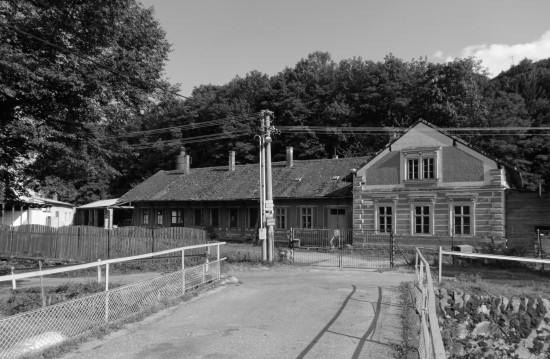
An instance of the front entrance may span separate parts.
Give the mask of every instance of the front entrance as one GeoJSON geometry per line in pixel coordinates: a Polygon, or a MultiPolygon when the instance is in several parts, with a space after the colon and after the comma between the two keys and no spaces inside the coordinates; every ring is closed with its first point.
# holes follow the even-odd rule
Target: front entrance
{"type": "Polygon", "coordinates": [[[351,229],[309,229],[293,228],[291,234],[294,245],[293,261],[297,263],[314,266],[348,268],[388,268],[393,266],[393,237],[388,234],[377,234],[372,231],[355,231],[351,229]]]}
{"type": "Polygon", "coordinates": [[[345,228],[347,227],[346,222],[347,221],[346,214],[346,208],[329,208],[328,216],[328,220],[327,227],[330,229],[336,229],[345,228]]]}

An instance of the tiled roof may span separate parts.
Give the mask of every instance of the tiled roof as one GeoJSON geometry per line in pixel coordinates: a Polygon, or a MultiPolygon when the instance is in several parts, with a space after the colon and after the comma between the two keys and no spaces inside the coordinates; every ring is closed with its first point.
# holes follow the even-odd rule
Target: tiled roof
{"type": "MultiPolygon", "coordinates": [[[[260,171],[258,163],[249,165],[237,165],[234,171],[229,171],[227,167],[191,168],[190,173],[186,175],[181,170],[167,171],[160,171],[122,196],[118,202],[123,203],[145,201],[204,201],[254,199],[259,199],[259,175],[260,171]]],[[[353,168],[357,169],[367,161],[366,157],[352,158],[294,161],[293,167],[287,167],[285,162],[276,162],[272,164],[273,192],[273,198],[312,198],[335,197],[351,197],[352,182],[347,177],[353,168]]]]}

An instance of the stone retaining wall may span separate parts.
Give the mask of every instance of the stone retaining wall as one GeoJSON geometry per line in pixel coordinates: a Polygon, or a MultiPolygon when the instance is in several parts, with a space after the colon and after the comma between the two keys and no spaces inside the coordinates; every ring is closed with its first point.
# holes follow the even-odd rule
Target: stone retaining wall
{"type": "Polygon", "coordinates": [[[442,288],[436,290],[438,317],[443,339],[448,356],[454,358],[525,358],[550,358],[550,302],[547,298],[517,297],[496,297],[485,295],[478,296],[456,291],[452,292],[442,288]]]}

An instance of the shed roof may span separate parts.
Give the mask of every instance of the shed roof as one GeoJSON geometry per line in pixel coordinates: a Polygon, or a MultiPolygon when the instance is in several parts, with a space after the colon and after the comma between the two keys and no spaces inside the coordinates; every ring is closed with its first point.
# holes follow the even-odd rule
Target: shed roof
{"type": "MultiPolygon", "coordinates": [[[[230,172],[226,166],[222,167],[192,168],[189,175],[180,170],[168,171],[160,171],[131,190],[119,199],[118,204],[123,203],[145,201],[209,201],[253,199],[259,199],[259,179],[260,169],[258,164],[236,165],[235,170],[230,172]]],[[[273,191],[273,198],[305,198],[352,197],[352,182],[348,176],[353,168],[357,169],[367,161],[366,157],[353,158],[310,160],[295,160],[293,167],[287,167],[285,162],[276,162],[272,164],[273,191]]]]}

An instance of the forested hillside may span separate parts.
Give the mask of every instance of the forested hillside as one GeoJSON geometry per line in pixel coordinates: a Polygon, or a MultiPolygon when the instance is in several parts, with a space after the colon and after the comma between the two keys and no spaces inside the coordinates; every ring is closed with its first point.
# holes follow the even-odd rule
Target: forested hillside
{"type": "MultiPolygon", "coordinates": [[[[276,127],[287,128],[273,138],[273,160],[283,159],[285,146],[293,146],[296,159],[328,158],[336,154],[344,157],[372,155],[403,129],[422,118],[442,128],[485,127],[495,129],[506,127],[550,127],[550,59],[534,62],[525,60],[493,79],[488,78],[481,64],[471,59],[459,59],[446,63],[431,63],[424,59],[406,61],[390,55],[378,62],[356,58],[335,62],[328,53],[316,52],[271,76],[253,70],[244,77],[237,77],[223,86],[201,85],[188,98],[177,94],[177,85],[165,81],[163,69],[171,48],[151,9],[146,9],[135,0],[80,2],[4,0],[0,7],[0,200],[13,200],[27,188],[42,191],[47,195],[58,194],[60,200],[80,204],[104,198],[117,197],[159,170],[171,170],[182,145],[193,158],[193,168],[227,164],[228,150],[236,151],[238,164],[258,162],[257,138],[260,111],[266,109],[274,112],[276,127]],[[348,130],[355,127],[376,128],[368,131],[348,130]]],[[[550,138],[547,130],[477,131],[469,129],[460,134],[464,139],[520,169],[529,189],[546,188],[550,180],[550,138]]]]}
{"type": "MultiPolygon", "coordinates": [[[[525,60],[492,80],[487,77],[480,64],[471,59],[460,59],[444,64],[429,63],[425,59],[405,61],[388,54],[384,61],[376,62],[355,58],[335,63],[328,53],[316,52],[272,77],[254,71],[223,86],[206,85],[196,88],[189,99],[167,98],[143,117],[139,127],[141,131],[158,130],[116,138],[128,142],[127,154],[118,166],[121,176],[111,183],[110,193],[116,196],[161,169],[174,169],[174,160],[183,142],[193,161],[193,166],[198,167],[227,164],[227,151],[236,150],[238,163],[257,162],[257,140],[253,138],[258,131],[259,119],[258,112],[263,109],[274,111],[276,126],[326,126],[344,128],[340,131],[283,132],[276,136],[273,145],[274,160],[283,159],[285,146],[294,146],[297,159],[326,158],[336,154],[343,156],[369,155],[377,151],[392,138],[394,132],[351,133],[344,127],[406,127],[421,118],[441,127],[550,127],[550,60],[535,62],[525,60]],[[219,134],[227,135],[223,139],[187,141],[181,139],[219,134]],[[214,125],[197,128],[176,126],[202,123],[214,125]]],[[[460,137],[522,170],[527,187],[535,190],[541,182],[549,183],[550,170],[547,159],[550,152],[550,131],[465,131],[460,137]]]]}

